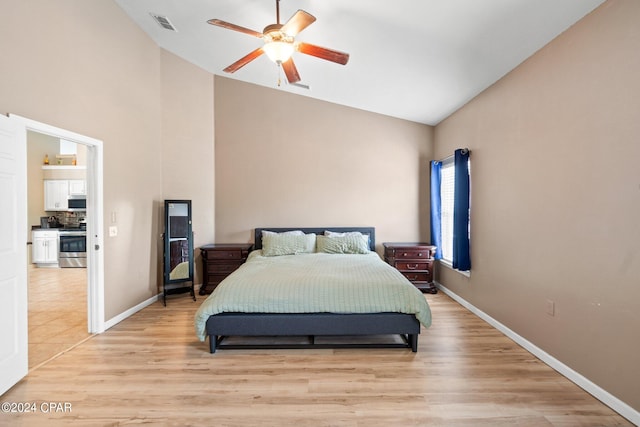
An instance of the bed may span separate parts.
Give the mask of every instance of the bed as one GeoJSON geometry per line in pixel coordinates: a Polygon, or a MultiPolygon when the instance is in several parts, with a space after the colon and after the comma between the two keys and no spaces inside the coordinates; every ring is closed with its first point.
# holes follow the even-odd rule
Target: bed
{"type": "MultiPolygon", "coordinates": [[[[195,316],[196,333],[201,341],[209,340],[209,349],[212,354],[218,349],[263,348],[371,348],[409,348],[416,353],[421,326],[430,327],[431,312],[423,294],[395,269],[384,262],[375,252],[375,229],[371,227],[329,227],[325,228],[256,228],[254,248],[245,263],[221,282],[199,308],[195,316]],[[286,238],[289,233],[305,236],[305,248],[294,254],[277,252],[281,247],[270,243],[274,239],[286,238]],[[238,338],[268,337],[267,341],[243,340],[238,338]],[[274,338],[293,337],[293,341],[273,342],[274,338]],[[351,254],[350,249],[355,243],[359,252],[351,254]],[[363,250],[360,239],[365,241],[363,250]]],[[[292,237],[299,243],[303,237],[292,237]]]]}

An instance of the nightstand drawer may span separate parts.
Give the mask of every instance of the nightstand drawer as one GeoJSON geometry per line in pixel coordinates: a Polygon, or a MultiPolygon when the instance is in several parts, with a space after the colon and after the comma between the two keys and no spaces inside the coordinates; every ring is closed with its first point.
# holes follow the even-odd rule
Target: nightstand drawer
{"type": "Polygon", "coordinates": [[[212,274],[225,274],[227,275],[232,272],[236,270],[243,262],[237,261],[238,262],[214,263],[209,263],[207,266],[207,271],[212,274]]]}
{"type": "Polygon", "coordinates": [[[401,271],[401,272],[409,281],[414,282],[425,282],[427,283],[432,281],[432,276],[430,272],[409,272],[401,271]]]}
{"type": "Polygon", "coordinates": [[[207,275],[207,285],[211,286],[219,284],[223,280],[229,275],[227,274],[211,274],[207,275]]]}
{"type": "Polygon", "coordinates": [[[213,251],[208,251],[206,254],[206,258],[211,260],[218,259],[235,259],[239,260],[243,258],[242,250],[217,250],[213,251]]]}
{"type": "Polygon", "coordinates": [[[396,261],[394,267],[401,271],[430,271],[431,262],[411,261],[396,261]]]}
{"type": "Polygon", "coordinates": [[[395,250],[395,258],[400,259],[430,259],[430,250],[426,249],[406,249],[402,248],[395,250]]]}

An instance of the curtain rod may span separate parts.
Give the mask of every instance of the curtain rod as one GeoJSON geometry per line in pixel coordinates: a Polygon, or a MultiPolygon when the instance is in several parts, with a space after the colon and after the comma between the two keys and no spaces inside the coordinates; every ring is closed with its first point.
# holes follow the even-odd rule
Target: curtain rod
{"type": "MultiPolygon", "coordinates": [[[[456,155],[454,154],[451,155],[439,160],[434,160],[437,162],[443,162],[452,158],[456,155]]],[[[462,150],[462,154],[465,154],[470,153],[470,150],[467,148],[463,148],[462,150]]]]}

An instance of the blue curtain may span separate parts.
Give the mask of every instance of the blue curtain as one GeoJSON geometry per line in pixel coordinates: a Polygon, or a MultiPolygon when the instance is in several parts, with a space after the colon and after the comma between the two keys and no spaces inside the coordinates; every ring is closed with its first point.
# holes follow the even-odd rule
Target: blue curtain
{"type": "Polygon", "coordinates": [[[431,240],[433,245],[437,247],[435,254],[435,259],[441,259],[442,255],[441,242],[442,238],[441,229],[441,167],[442,163],[437,161],[431,161],[431,186],[430,190],[431,202],[431,219],[430,224],[431,230],[431,240]]]}
{"type": "Polygon", "coordinates": [[[470,201],[469,162],[469,150],[457,149],[454,154],[454,172],[455,176],[454,197],[453,239],[453,268],[463,271],[471,270],[471,266],[469,236],[469,213],[470,201]]]}

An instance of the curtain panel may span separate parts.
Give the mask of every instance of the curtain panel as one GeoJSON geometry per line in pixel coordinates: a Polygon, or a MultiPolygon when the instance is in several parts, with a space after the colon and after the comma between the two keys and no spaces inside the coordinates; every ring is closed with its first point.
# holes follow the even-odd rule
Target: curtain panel
{"type": "Polygon", "coordinates": [[[430,203],[430,228],[432,244],[437,247],[434,258],[437,260],[442,259],[442,244],[441,221],[441,169],[442,163],[438,161],[431,161],[430,203]]]}
{"type": "Polygon", "coordinates": [[[454,193],[453,244],[453,268],[463,271],[468,271],[471,267],[469,234],[470,218],[470,190],[469,167],[469,150],[463,149],[457,149],[454,154],[454,172],[455,176],[454,193]]]}

